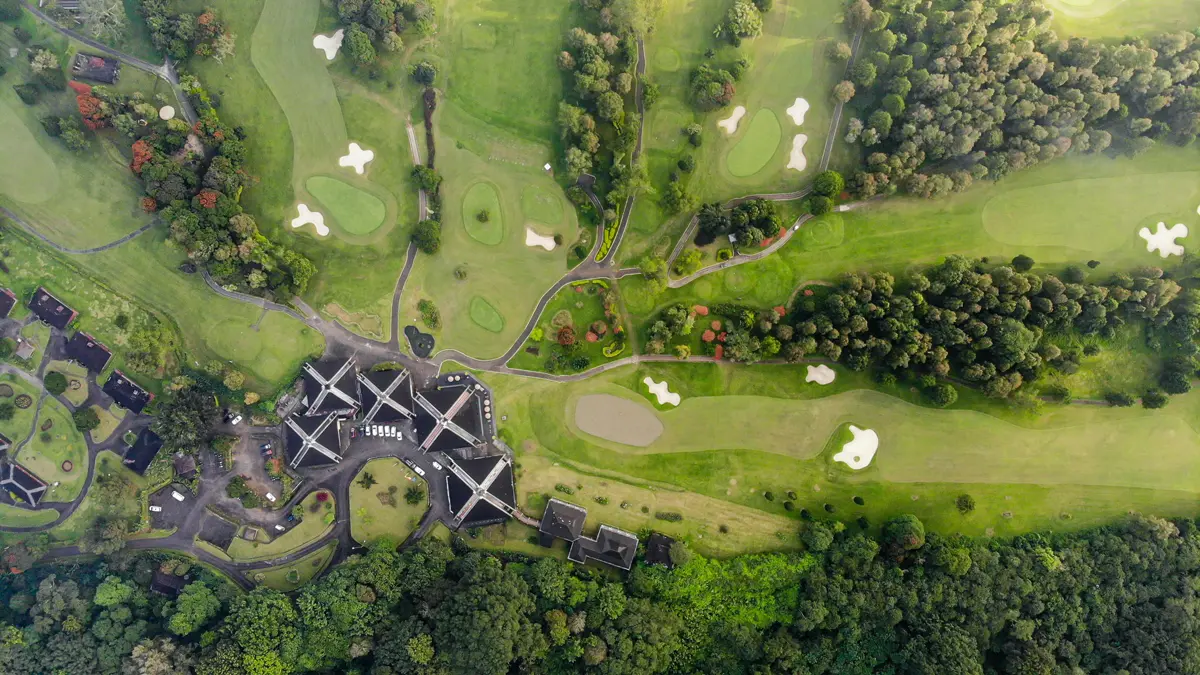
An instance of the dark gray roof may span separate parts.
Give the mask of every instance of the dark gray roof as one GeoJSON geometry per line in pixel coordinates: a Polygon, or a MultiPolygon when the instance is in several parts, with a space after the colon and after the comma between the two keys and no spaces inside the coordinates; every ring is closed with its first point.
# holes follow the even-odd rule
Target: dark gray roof
{"type": "Polygon", "coordinates": [[[77,331],[66,343],[65,351],[69,359],[78,363],[93,373],[101,373],[111,358],[111,353],[109,349],[90,335],[82,331],[77,331]]]}
{"type": "Polygon", "coordinates": [[[142,430],[134,444],[127,449],[124,458],[124,464],[136,473],[143,475],[163,445],[163,440],[147,427],[142,430]]]}
{"type": "Polygon", "coordinates": [[[176,597],[188,583],[185,578],[171,574],[167,574],[160,571],[155,571],[150,586],[150,590],[171,597],[176,597]]]}
{"type": "Polygon", "coordinates": [[[0,318],[7,318],[17,301],[15,294],[9,289],[0,288],[0,318]]]}
{"type": "Polygon", "coordinates": [[[605,525],[601,525],[596,539],[581,537],[573,542],[568,555],[569,560],[581,564],[591,560],[603,563],[624,570],[630,569],[637,552],[638,539],[634,534],[605,525]]]}
{"type": "Polygon", "coordinates": [[[103,386],[103,391],[107,394],[120,406],[136,414],[140,414],[146,406],[155,396],[142,388],[125,375],[119,370],[114,370],[103,386]]]}
{"type": "Polygon", "coordinates": [[[675,540],[668,536],[657,532],[653,532],[646,542],[645,553],[645,559],[648,563],[662,565],[671,569],[674,565],[670,557],[670,549],[675,540]]]}
{"type": "Polygon", "coordinates": [[[322,466],[341,462],[341,445],[338,427],[338,416],[330,413],[324,417],[312,417],[294,414],[285,423],[285,448],[289,463],[293,468],[322,466]]]}
{"type": "Polygon", "coordinates": [[[308,405],[305,414],[316,417],[322,417],[330,413],[338,413],[349,415],[356,413],[360,405],[360,399],[354,359],[344,360],[324,360],[305,364],[302,373],[308,405]]]}
{"type": "Polygon", "coordinates": [[[487,395],[486,389],[468,383],[419,392],[415,396],[416,419],[414,424],[421,447],[424,451],[448,452],[476,447],[486,442],[481,398],[487,395]]]}
{"type": "Polygon", "coordinates": [[[53,327],[61,329],[66,328],[77,315],[76,311],[71,308],[51,294],[44,287],[39,287],[32,296],[28,306],[31,311],[42,321],[53,327]]]}
{"type": "Polygon", "coordinates": [[[365,413],[363,423],[390,423],[410,419],[415,416],[412,386],[412,380],[406,369],[387,371],[375,371],[359,374],[358,377],[363,409],[365,413]]]}
{"type": "Polygon", "coordinates": [[[79,52],[72,63],[71,72],[76,77],[106,84],[115,84],[119,78],[120,72],[120,61],[95,54],[79,52]]]}
{"type": "Polygon", "coordinates": [[[539,532],[571,542],[581,536],[587,513],[586,509],[557,499],[551,499],[547,504],[539,526],[539,532]]]}
{"type": "Polygon", "coordinates": [[[8,462],[0,466],[0,487],[14,494],[28,504],[36,506],[44,494],[47,488],[47,484],[26,469],[12,462],[8,462]]]}
{"type": "Polygon", "coordinates": [[[515,488],[511,463],[505,456],[492,456],[470,460],[454,462],[447,474],[447,487],[450,509],[462,526],[475,526],[503,521],[509,517],[504,507],[510,510],[515,508],[515,488]]]}

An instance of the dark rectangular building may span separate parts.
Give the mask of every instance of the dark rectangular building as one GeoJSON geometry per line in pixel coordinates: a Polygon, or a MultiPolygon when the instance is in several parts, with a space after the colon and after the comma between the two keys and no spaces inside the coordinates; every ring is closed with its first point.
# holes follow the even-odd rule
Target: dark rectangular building
{"type": "Polygon", "coordinates": [[[54,328],[64,329],[77,317],[77,312],[51,294],[44,287],[39,287],[34,293],[28,305],[29,309],[43,322],[54,328]]]}
{"type": "Polygon", "coordinates": [[[108,395],[121,407],[135,414],[140,414],[153,399],[154,395],[139,386],[119,370],[114,370],[103,386],[103,391],[108,395]]]}
{"type": "Polygon", "coordinates": [[[127,449],[124,458],[124,464],[139,475],[143,475],[163,445],[163,440],[147,427],[142,430],[134,444],[127,449]]]}
{"type": "Polygon", "coordinates": [[[65,350],[69,359],[85,367],[89,372],[98,374],[103,371],[111,358],[111,352],[106,346],[96,340],[90,335],[78,330],[67,342],[65,350]]]}
{"type": "Polygon", "coordinates": [[[0,319],[8,317],[15,306],[17,301],[16,295],[11,290],[0,288],[0,319]]]}

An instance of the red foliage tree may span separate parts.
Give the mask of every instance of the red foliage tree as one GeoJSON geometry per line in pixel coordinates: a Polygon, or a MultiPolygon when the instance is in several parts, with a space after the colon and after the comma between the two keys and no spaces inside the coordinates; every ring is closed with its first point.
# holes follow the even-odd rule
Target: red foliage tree
{"type": "Polygon", "coordinates": [[[576,334],[574,329],[570,326],[564,326],[557,334],[557,340],[560,345],[567,346],[573,345],[576,340],[576,334]]]}
{"type": "Polygon", "coordinates": [[[701,305],[696,305],[692,308],[696,315],[701,316],[708,316],[710,311],[708,307],[701,305]]]}
{"type": "Polygon", "coordinates": [[[198,196],[200,205],[209,209],[215,208],[220,193],[214,190],[206,189],[200,192],[198,196]]]}
{"type": "Polygon", "coordinates": [[[714,330],[720,330],[723,323],[719,320],[714,320],[711,324],[711,328],[714,330]]]}
{"type": "Polygon", "coordinates": [[[709,343],[713,342],[716,338],[716,334],[711,330],[705,330],[702,334],[701,338],[704,342],[709,343]]]}
{"type": "Polygon", "coordinates": [[[78,108],[85,126],[92,131],[105,127],[108,123],[107,113],[103,109],[103,102],[96,97],[91,95],[91,88],[83,85],[87,92],[76,89],[79,93],[76,98],[78,108]]]}
{"type": "Polygon", "coordinates": [[[775,306],[773,309],[778,316],[781,317],[785,316],[786,312],[786,308],[783,306],[775,306]]]}
{"type": "Polygon", "coordinates": [[[76,81],[69,81],[68,86],[79,95],[91,95],[92,89],[90,86],[84,83],[76,81]]]}
{"type": "Polygon", "coordinates": [[[599,340],[599,336],[595,333],[589,330],[585,336],[586,341],[590,343],[594,343],[599,340]]]}
{"type": "Polygon", "coordinates": [[[141,206],[144,212],[149,213],[154,213],[157,209],[157,201],[153,198],[148,196],[141,199],[141,206]]]}
{"type": "Polygon", "coordinates": [[[136,174],[140,174],[145,163],[151,161],[154,156],[152,146],[143,140],[138,140],[132,145],[133,159],[131,166],[131,170],[136,174]]]}

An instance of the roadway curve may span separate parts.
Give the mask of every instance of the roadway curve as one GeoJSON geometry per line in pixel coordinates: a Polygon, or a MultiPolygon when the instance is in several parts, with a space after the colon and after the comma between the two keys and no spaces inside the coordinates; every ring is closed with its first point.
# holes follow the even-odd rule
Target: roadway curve
{"type": "Polygon", "coordinates": [[[85,249],[70,249],[51,240],[14,212],[0,205],[0,213],[14,222],[29,234],[37,238],[54,250],[64,254],[77,255],[85,255],[98,253],[110,250],[120,246],[134,239],[148,231],[160,223],[157,218],[151,222],[124,236],[112,242],[96,247],[85,249]]]}

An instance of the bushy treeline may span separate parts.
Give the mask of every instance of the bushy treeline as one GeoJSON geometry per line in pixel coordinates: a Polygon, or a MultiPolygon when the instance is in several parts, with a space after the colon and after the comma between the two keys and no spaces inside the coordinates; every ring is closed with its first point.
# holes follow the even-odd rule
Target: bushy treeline
{"type": "MultiPolygon", "coordinates": [[[[963,189],[982,178],[1000,179],[1003,175],[1070,153],[1113,151],[1137,154],[1160,140],[1189,144],[1200,132],[1200,42],[1194,32],[1180,32],[1110,43],[1059,37],[1051,28],[1052,12],[1035,0],[955,0],[946,4],[914,0],[854,0],[845,12],[848,24],[868,31],[849,79],[835,87],[835,98],[852,101],[863,117],[850,120],[847,140],[863,144],[867,167],[854,175],[851,185],[862,197],[897,189],[930,198],[963,189]]],[[[836,58],[849,58],[849,48],[842,43],[832,50],[836,58]]]]}
{"type": "Polygon", "coordinates": [[[389,542],[380,542],[290,596],[264,589],[238,594],[195,566],[158,556],[120,557],[85,565],[46,567],[0,577],[0,671],[13,673],[257,675],[326,672],[384,675],[419,674],[503,675],[512,672],[625,674],[692,673],[961,675],[1051,673],[1154,675],[1196,672],[1200,665],[1200,627],[1194,578],[1200,571],[1200,533],[1193,522],[1137,517],[1115,526],[1055,538],[1029,534],[1010,541],[939,537],[910,515],[887,522],[878,540],[838,523],[808,522],[801,536],[807,553],[746,555],[726,561],[705,559],[678,543],[671,549],[674,570],[640,564],[624,579],[548,559],[503,559],[429,538],[399,554],[389,542]],[[188,576],[182,594],[174,601],[147,590],[154,571],[188,576]]]}
{"type": "Polygon", "coordinates": [[[183,61],[193,55],[204,57],[215,57],[219,62],[234,54],[236,37],[225,28],[214,10],[206,9],[199,15],[187,13],[173,13],[172,8],[173,3],[168,0],[141,0],[140,5],[142,14],[150,31],[152,44],[159,52],[178,61],[183,61]]]}
{"type": "Polygon", "coordinates": [[[348,55],[358,64],[365,65],[376,61],[378,56],[377,45],[387,52],[399,52],[405,45],[402,36],[409,29],[421,38],[432,35],[436,28],[436,13],[432,4],[421,0],[337,0],[337,10],[342,23],[346,26],[344,45],[348,55]]]}

